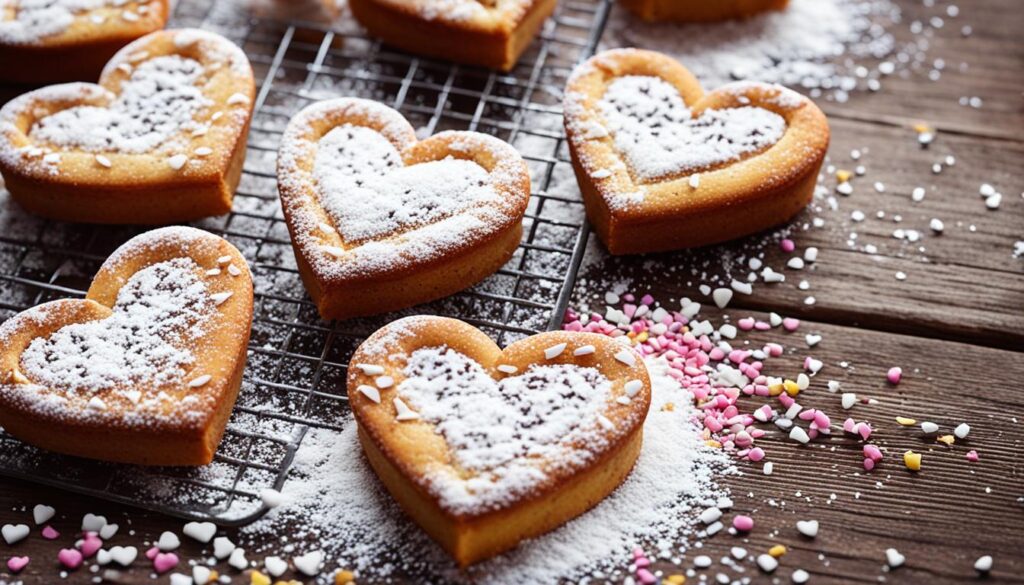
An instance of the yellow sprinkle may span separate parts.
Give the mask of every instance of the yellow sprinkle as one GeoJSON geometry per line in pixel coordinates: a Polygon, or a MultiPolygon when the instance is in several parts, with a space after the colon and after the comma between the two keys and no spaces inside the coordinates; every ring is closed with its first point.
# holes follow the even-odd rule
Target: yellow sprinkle
{"type": "Polygon", "coordinates": [[[777,384],[769,385],[769,394],[772,396],[777,396],[781,394],[784,390],[784,386],[781,382],[777,384]]]}
{"type": "Polygon", "coordinates": [[[666,585],[683,585],[686,581],[685,575],[679,574],[674,574],[665,578],[662,582],[666,585]]]}
{"type": "Polygon", "coordinates": [[[642,343],[649,339],[649,334],[647,331],[643,331],[637,335],[636,338],[636,342],[638,343],[642,343]]]}
{"type": "Polygon", "coordinates": [[[335,585],[346,585],[350,583],[354,583],[355,579],[355,575],[350,571],[346,570],[342,570],[336,573],[334,581],[335,585]]]}
{"type": "Polygon", "coordinates": [[[768,550],[768,554],[773,557],[778,558],[786,554],[787,550],[784,545],[779,544],[772,547],[768,550]]]}
{"type": "Polygon", "coordinates": [[[936,441],[943,443],[949,446],[953,445],[955,441],[954,435],[944,435],[936,438],[936,441]]]}
{"type": "Polygon", "coordinates": [[[208,583],[212,583],[217,582],[220,576],[218,572],[214,570],[211,570],[208,580],[208,583]]]}
{"type": "Polygon", "coordinates": [[[670,402],[666,402],[662,407],[662,411],[671,412],[675,410],[675,408],[674,403],[670,402]]]}
{"type": "Polygon", "coordinates": [[[786,379],[783,383],[786,393],[793,397],[799,394],[800,390],[799,386],[796,382],[792,380],[786,379]]]}
{"type": "Polygon", "coordinates": [[[707,446],[715,448],[721,448],[721,443],[715,440],[708,440],[704,442],[707,446]]]}
{"type": "Polygon", "coordinates": [[[918,134],[932,131],[931,127],[927,124],[922,122],[923,123],[918,123],[913,126],[913,128],[918,134]]]}
{"type": "Polygon", "coordinates": [[[848,182],[852,175],[851,171],[840,169],[836,171],[836,177],[838,182],[843,183],[848,182]]]}
{"type": "Polygon", "coordinates": [[[914,471],[919,471],[921,468],[922,455],[918,453],[909,450],[904,453],[904,462],[907,468],[914,471]]]}
{"type": "Polygon", "coordinates": [[[917,424],[915,419],[898,416],[896,418],[896,422],[901,425],[906,426],[911,426],[917,424]]]}
{"type": "Polygon", "coordinates": [[[271,579],[267,576],[260,572],[254,570],[251,574],[251,585],[271,585],[271,579]]]}

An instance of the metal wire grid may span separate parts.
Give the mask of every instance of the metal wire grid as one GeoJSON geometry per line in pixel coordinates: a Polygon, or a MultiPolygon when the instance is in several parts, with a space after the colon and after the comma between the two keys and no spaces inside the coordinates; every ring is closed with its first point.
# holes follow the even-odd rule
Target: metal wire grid
{"type": "MultiPolygon", "coordinates": [[[[298,277],[276,193],[275,157],[280,135],[291,116],[314,100],[342,95],[374,98],[401,111],[423,137],[445,129],[472,130],[496,135],[517,147],[530,167],[533,191],[524,223],[524,239],[512,260],[494,275],[466,292],[403,312],[446,314],[474,323],[504,345],[524,335],[559,327],[586,244],[587,230],[561,127],[561,90],[573,65],[592,54],[605,24],[611,0],[564,0],[514,71],[505,74],[414,57],[388,48],[356,28],[345,30],[308,22],[283,23],[222,10],[217,3],[183,0],[176,9],[173,26],[199,26],[223,33],[244,48],[261,83],[248,144],[247,161],[231,214],[198,222],[194,225],[224,235],[244,252],[254,271],[256,308],[243,388],[214,463],[202,469],[130,467],[70,458],[31,448],[0,431],[0,473],[186,518],[214,520],[227,526],[249,523],[264,512],[259,493],[266,488],[280,489],[305,432],[312,427],[339,429],[347,408],[344,389],[345,366],[355,347],[371,332],[399,315],[334,322],[320,320],[298,277]]],[[[143,229],[66,224],[30,217],[0,195],[0,319],[50,299],[83,296],[93,274],[114,248],[143,229]]]]}

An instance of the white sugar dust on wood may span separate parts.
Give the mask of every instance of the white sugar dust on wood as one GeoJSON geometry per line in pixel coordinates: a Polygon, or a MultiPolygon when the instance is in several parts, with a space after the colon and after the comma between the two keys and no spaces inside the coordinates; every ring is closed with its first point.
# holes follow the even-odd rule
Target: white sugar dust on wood
{"type": "Polygon", "coordinates": [[[648,360],[652,386],[652,403],[644,427],[643,449],[632,472],[617,490],[587,513],[548,534],[522,544],[512,552],[472,567],[468,573],[459,573],[450,558],[406,517],[386,492],[363,457],[354,420],[347,416],[341,432],[315,430],[308,434],[297,453],[294,467],[284,489],[285,503],[243,531],[243,536],[256,546],[279,547],[278,536],[287,532],[293,545],[305,542],[322,549],[341,565],[357,569],[360,578],[369,580],[434,575],[453,581],[544,583],[581,579],[600,570],[611,576],[629,558],[632,547],[641,543],[664,557],[676,556],[695,536],[699,525],[698,514],[724,493],[715,481],[722,474],[736,472],[722,452],[707,447],[694,420],[697,413],[692,396],[666,374],[668,368],[663,360],[648,360]]]}

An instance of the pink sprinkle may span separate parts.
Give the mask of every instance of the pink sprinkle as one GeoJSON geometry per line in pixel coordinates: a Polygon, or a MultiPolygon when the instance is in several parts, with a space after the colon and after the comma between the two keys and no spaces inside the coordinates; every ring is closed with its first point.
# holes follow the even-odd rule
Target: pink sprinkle
{"type": "Polygon", "coordinates": [[[870,471],[875,467],[875,461],[870,458],[864,458],[863,463],[865,470],[870,471]]]}
{"type": "Polygon", "coordinates": [[[902,374],[902,369],[899,367],[893,367],[888,370],[887,375],[887,379],[890,383],[894,385],[898,384],[901,380],[902,374]]]}
{"type": "Polygon", "coordinates": [[[641,299],[641,304],[646,305],[651,305],[654,301],[654,297],[649,294],[645,294],[641,299]]]}
{"type": "Polygon", "coordinates": [[[752,317],[748,317],[739,319],[737,323],[739,329],[744,331],[748,331],[752,330],[755,326],[756,322],[752,317]]]}
{"type": "Polygon", "coordinates": [[[828,429],[831,424],[831,420],[823,411],[815,410],[814,420],[818,428],[822,430],[828,429]]]}
{"type": "Polygon", "coordinates": [[[643,557],[636,559],[634,564],[638,568],[645,568],[650,566],[650,561],[647,557],[643,557]]]}
{"type": "Polygon", "coordinates": [[[787,408],[791,407],[795,403],[795,399],[787,394],[783,393],[778,396],[778,400],[787,408]]]}
{"type": "Polygon", "coordinates": [[[850,433],[855,433],[856,423],[852,418],[847,418],[843,424],[843,428],[845,432],[850,433]]]}
{"type": "Polygon", "coordinates": [[[103,547],[103,542],[93,531],[85,534],[86,535],[81,544],[80,549],[85,558],[90,558],[96,554],[99,549],[103,547]]]}
{"type": "Polygon", "coordinates": [[[856,432],[866,441],[871,436],[872,430],[869,424],[865,422],[857,423],[856,428],[856,432]]]}
{"type": "Polygon", "coordinates": [[[149,549],[145,552],[145,556],[152,561],[160,552],[158,547],[154,546],[149,549]]]}
{"type": "Polygon", "coordinates": [[[22,570],[28,565],[30,561],[30,557],[26,556],[17,556],[10,558],[7,562],[7,566],[11,573],[18,573],[22,570]]]}
{"type": "Polygon", "coordinates": [[[877,446],[870,444],[865,444],[863,448],[863,453],[865,457],[870,459],[873,461],[879,461],[883,459],[883,454],[877,446]]]}
{"type": "Polygon", "coordinates": [[[780,344],[774,343],[768,343],[765,347],[765,353],[772,357],[778,357],[782,355],[784,348],[780,344]]]}
{"type": "Polygon", "coordinates": [[[786,238],[780,242],[780,246],[783,251],[789,253],[795,251],[795,243],[790,239],[786,238]]]}
{"type": "Polygon", "coordinates": [[[42,538],[49,540],[54,540],[60,537],[60,533],[51,526],[47,524],[41,532],[42,538]]]}
{"type": "Polygon", "coordinates": [[[175,553],[171,552],[172,553],[158,553],[153,560],[153,564],[155,571],[159,574],[164,573],[174,568],[179,562],[179,558],[175,553]]]}
{"type": "Polygon", "coordinates": [[[733,520],[733,525],[736,530],[744,532],[748,532],[752,530],[754,526],[754,522],[752,518],[748,516],[744,515],[737,515],[733,520]]]}
{"type": "Polygon", "coordinates": [[[765,452],[759,447],[753,447],[749,452],[747,456],[751,461],[756,462],[763,460],[765,456],[765,452]]]}
{"type": "Polygon", "coordinates": [[[83,563],[83,556],[77,549],[61,549],[58,554],[58,559],[67,569],[77,569],[83,563]]]}
{"type": "Polygon", "coordinates": [[[635,547],[632,552],[633,554],[634,559],[638,559],[644,557],[644,553],[643,548],[639,547],[635,547]]]}
{"type": "Polygon", "coordinates": [[[979,455],[976,450],[972,450],[968,452],[967,452],[965,456],[968,461],[975,462],[979,460],[979,455]]]}
{"type": "Polygon", "coordinates": [[[795,331],[799,327],[800,323],[799,319],[793,318],[783,318],[783,328],[788,331],[795,331]]]}
{"type": "Polygon", "coordinates": [[[642,568],[637,570],[636,574],[641,583],[645,585],[652,585],[657,582],[656,578],[647,568],[642,568]]]}

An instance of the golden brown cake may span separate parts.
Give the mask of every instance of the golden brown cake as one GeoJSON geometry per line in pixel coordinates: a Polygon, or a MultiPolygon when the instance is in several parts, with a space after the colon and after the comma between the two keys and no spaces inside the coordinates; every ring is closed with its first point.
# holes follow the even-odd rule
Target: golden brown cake
{"type": "Polygon", "coordinates": [[[253,75],[247,59],[239,48],[219,35],[194,29],[158,31],[127,45],[109,61],[97,84],[75,83],[50,86],[21,95],[0,108],[0,171],[13,198],[29,212],[60,220],[96,223],[166,224],[228,213],[243,166],[246,138],[255,98],[253,75]]]}
{"type": "Polygon", "coordinates": [[[0,324],[0,427],[27,443],[56,452],[95,459],[146,465],[202,465],[211,462],[240,388],[253,310],[252,280],[246,261],[236,248],[221,238],[194,228],[174,227],[155,230],[133,238],[112,254],[98,271],[85,299],[55,300],[27,310],[0,324]]]}
{"type": "Polygon", "coordinates": [[[324,319],[338,319],[384,312],[447,296],[482,280],[507,262],[520,242],[523,216],[529,199],[530,183],[526,165],[514,148],[494,137],[472,132],[446,132],[418,141],[410,124],[397,111],[368,100],[344,98],[315,103],[292,118],[282,139],[278,160],[278,186],[301,278],[324,319]]]}
{"type": "Polygon", "coordinates": [[[631,254],[699,246],[730,240],[784,223],[809,204],[830,139],[826,117],[812,101],[782,86],[753,82],[733,82],[706,94],[693,75],[674,59],[657,52],[627,49],[602,52],[579,66],[569,79],[564,98],[564,121],[573,164],[591,224],[612,254],[631,254]]]}
{"type": "Polygon", "coordinates": [[[731,19],[746,18],[771,10],[784,10],[789,0],[620,0],[623,5],[643,19],[650,22],[672,21],[677,22],[711,22],[731,19]]]}
{"type": "Polygon", "coordinates": [[[370,33],[386,43],[414,54],[507,71],[511,70],[555,8],[557,0],[348,0],[354,16],[370,33]]]}
{"type": "Polygon", "coordinates": [[[377,331],[356,350],[348,369],[348,395],[366,457],[384,485],[406,513],[464,567],[512,548],[522,541],[549,531],[594,507],[625,480],[641,450],[643,424],[651,401],[650,381],[643,361],[635,351],[604,335],[550,331],[513,343],[502,351],[485,333],[459,320],[421,315],[397,320],[377,331]]]}
{"type": "Polygon", "coordinates": [[[0,70],[0,82],[36,84],[96,79],[107,62],[119,49],[136,39],[164,27],[168,17],[168,0],[50,0],[43,2],[36,0],[5,0],[0,3],[0,70]]]}

